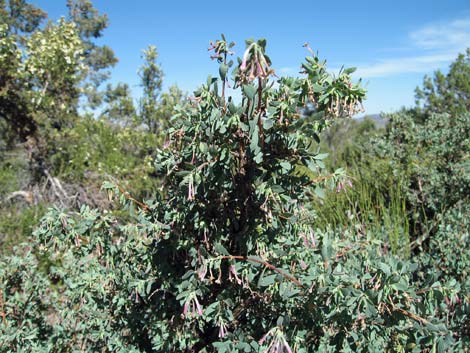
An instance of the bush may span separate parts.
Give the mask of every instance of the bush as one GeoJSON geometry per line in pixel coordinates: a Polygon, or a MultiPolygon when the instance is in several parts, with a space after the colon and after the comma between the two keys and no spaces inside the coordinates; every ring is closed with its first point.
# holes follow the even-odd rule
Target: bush
{"type": "Polygon", "coordinates": [[[99,186],[104,178],[116,178],[139,197],[149,197],[155,190],[158,181],[150,175],[154,172],[152,160],[156,150],[156,146],[161,145],[162,136],[154,134],[132,127],[123,127],[112,124],[105,120],[97,120],[92,117],[84,117],[78,121],[75,127],[65,130],[51,143],[50,160],[53,174],[68,182],[77,183],[90,182],[95,179],[99,186]]]}
{"type": "Polygon", "coordinates": [[[210,78],[196,94],[194,106],[180,111],[167,143],[157,154],[156,167],[163,179],[162,192],[144,203],[109,182],[104,187],[112,196],[118,194],[123,207],[129,214],[127,222],[84,206],[76,216],[52,209],[44,218],[31,245],[1,264],[2,302],[1,349],[6,351],[27,349],[39,351],[226,352],[404,351],[445,350],[454,347],[453,333],[445,322],[446,298],[454,298],[459,288],[432,283],[426,289],[414,281],[419,273],[418,265],[391,257],[380,242],[354,230],[343,234],[315,231],[310,203],[314,193],[321,193],[321,184],[344,182],[339,174],[322,174],[324,156],[313,151],[312,141],[328,124],[329,120],[352,114],[364,95],[362,88],[350,83],[350,70],[343,70],[338,77],[330,76],[317,56],[309,57],[303,65],[306,76],[301,78],[280,78],[275,86],[270,81],[271,63],[265,52],[266,41],[247,41],[247,49],[233,72],[234,87],[242,92],[241,104],[224,96],[230,63],[227,59],[231,45],[223,39],[213,43],[214,57],[220,64],[220,78],[210,78]],[[300,110],[310,101],[316,105],[316,114],[302,117],[300,110]]]}
{"type": "Polygon", "coordinates": [[[412,113],[401,112],[391,116],[385,137],[377,142],[377,153],[379,157],[389,158],[394,177],[402,182],[402,186],[405,193],[410,222],[415,241],[421,242],[433,233],[438,223],[438,216],[450,209],[459,202],[466,202],[470,193],[470,162],[467,151],[470,147],[470,117],[468,113],[454,117],[444,114],[434,114],[422,122],[416,120],[412,113]]]}

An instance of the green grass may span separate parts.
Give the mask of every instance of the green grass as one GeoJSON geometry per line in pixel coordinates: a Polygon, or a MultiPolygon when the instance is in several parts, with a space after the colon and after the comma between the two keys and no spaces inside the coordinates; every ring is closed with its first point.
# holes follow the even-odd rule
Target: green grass
{"type": "Polygon", "coordinates": [[[384,179],[385,173],[378,175],[376,171],[361,172],[357,169],[354,169],[351,177],[352,185],[339,192],[332,190],[326,193],[325,198],[315,204],[318,219],[317,220],[318,227],[325,230],[330,227],[338,229],[355,227],[361,232],[375,234],[387,242],[392,252],[406,257],[410,256],[410,228],[406,205],[406,200],[399,183],[388,177],[384,179]]]}

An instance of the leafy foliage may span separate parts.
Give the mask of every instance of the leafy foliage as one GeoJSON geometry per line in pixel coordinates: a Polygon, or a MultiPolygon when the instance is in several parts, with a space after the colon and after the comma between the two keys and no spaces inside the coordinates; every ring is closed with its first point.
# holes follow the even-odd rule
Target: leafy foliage
{"type": "Polygon", "coordinates": [[[460,201],[466,202],[470,193],[469,186],[470,166],[467,152],[470,146],[470,117],[468,113],[453,117],[446,114],[438,114],[432,115],[422,123],[414,120],[412,114],[398,113],[390,117],[390,122],[384,139],[378,142],[379,156],[390,156],[390,163],[394,174],[397,179],[402,180],[408,206],[411,210],[415,210],[410,216],[410,223],[414,224],[415,233],[425,237],[429,235],[436,223],[430,221],[434,219],[440,214],[451,208],[460,201]]]}
{"type": "Polygon", "coordinates": [[[114,87],[110,84],[107,86],[104,97],[104,101],[107,105],[102,114],[103,118],[106,118],[116,124],[120,124],[126,126],[130,126],[134,122],[136,115],[136,111],[129,86],[124,83],[119,83],[114,87]]]}
{"type": "MultiPolygon", "coordinates": [[[[102,180],[112,177],[139,197],[151,196],[156,186],[156,181],[150,161],[157,145],[161,145],[165,131],[160,128],[157,134],[144,131],[138,124],[138,116],[129,87],[125,84],[120,84],[115,87],[109,85],[103,96],[98,87],[106,77],[106,69],[116,61],[107,47],[99,46],[96,42],[107,25],[107,16],[99,14],[90,1],[70,1],[66,2],[69,10],[68,21],[63,18],[56,23],[50,22],[41,27],[41,20],[46,17],[46,13],[25,1],[0,2],[0,16],[5,20],[0,26],[0,148],[2,152],[0,163],[0,174],[3,182],[9,176],[15,181],[16,189],[12,189],[9,184],[2,188],[0,203],[0,214],[10,217],[0,221],[0,241],[11,239],[22,239],[31,227],[31,222],[41,217],[45,209],[53,205],[69,207],[85,204],[107,208],[111,205],[99,191],[102,180]],[[100,120],[78,108],[85,96],[93,101],[91,107],[101,106],[100,120]],[[3,154],[16,157],[3,162],[3,154]]],[[[167,92],[160,92],[159,100],[155,102],[160,124],[164,126],[174,112],[174,105],[178,103],[184,104],[185,96],[175,85],[167,92]]]]}
{"type": "Polygon", "coordinates": [[[56,24],[51,24],[43,31],[38,31],[25,39],[24,51],[19,45],[8,33],[8,26],[0,26],[0,36],[2,47],[2,55],[0,59],[1,70],[5,72],[1,97],[4,104],[2,110],[1,115],[9,126],[22,139],[30,138],[36,153],[43,157],[45,145],[43,140],[56,129],[70,124],[71,115],[75,110],[78,94],[77,85],[80,79],[80,74],[82,67],[82,53],[81,42],[76,32],[75,24],[66,22],[62,19],[56,24]]]}
{"type": "MultiPolygon", "coordinates": [[[[95,182],[94,188],[98,192],[104,176],[120,180],[125,187],[129,186],[134,194],[140,197],[150,196],[155,190],[158,181],[151,175],[155,173],[152,164],[152,157],[155,146],[159,144],[162,139],[157,135],[149,134],[144,131],[137,130],[132,127],[122,127],[115,125],[104,119],[97,120],[93,117],[89,116],[81,118],[74,127],[63,131],[61,139],[56,141],[56,149],[50,157],[53,172],[65,181],[82,183],[86,181],[90,189],[95,182]]],[[[87,204],[98,206],[92,202],[87,204]]]]}
{"type": "Polygon", "coordinates": [[[140,101],[140,115],[139,113],[140,122],[145,124],[151,132],[156,133],[164,122],[158,115],[158,107],[157,103],[162,90],[163,78],[163,73],[156,61],[158,56],[155,46],[149,46],[148,49],[143,51],[142,58],[144,59],[144,63],[140,70],[139,74],[141,79],[141,85],[143,88],[143,96],[140,101]]]}
{"type": "Polygon", "coordinates": [[[468,243],[469,127],[466,90],[467,58],[461,54],[447,75],[437,73],[416,95],[425,105],[391,115],[386,131],[376,131],[370,122],[337,124],[360,110],[365,91],[351,80],[352,69],[343,69],[333,76],[312,49],[302,66],[302,77],[276,77],[263,40],[248,40],[242,57],[232,61],[234,43],[223,38],[210,43],[211,58],[218,63],[218,77],[209,77],[188,103],[178,86],[162,92],[163,75],[154,45],[144,51],[140,75],[145,93],[136,108],[128,85],[121,83],[100,92],[97,87],[107,78],[106,70],[116,62],[112,50],[95,42],[107,25],[107,15],[100,15],[89,0],[68,0],[69,19],[40,26],[46,14],[26,1],[0,1],[0,218],[0,240],[3,250],[0,263],[0,352],[20,351],[47,352],[97,351],[146,352],[420,352],[469,351],[470,295],[468,243]],[[82,205],[74,211],[51,208],[30,237],[30,230],[51,201],[66,207],[82,205]],[[81,113],[77,106],[85,93],[90,108],[102,107],[100,117],[81,113]],[[320,139],[325,139],[332,156],[320,152],[320,139]],[[98,190],[103,177],[111,180],[103,185],[104,194],[98,190]],[[26,242],[12,249],[23,238],[26,242]]]}
{"type": "MultiPolygon", "coordinates": [[[[124,208],[135,216],[124,224],[111,216],[83,207],[79,215],[73,217],[54,209],[47,215],[36,233],[32,251],[48,265],[45,269],[38,266],[32,253],[24,257],[25,265],[14,256],[8,265],[14,272],[3,272],[3,295],[8,299],[4,305],[3,346],[12,349],[25,346],[67,350],[180,351],[259,352],[366,351],[449,349],[455,342],[440,313],[447,309],[446,297],[454,298],[459,288],[431,282],[428,288],[419,289],[411,285],[419,266],[388,256],[379,242],[356,230],[342,235],[314,230],[310,200],[321,180],[339,181],[340,174],[322,175],[323,157],[312,148],[312,135],[320,133],[331,119],[351,113],[364,94],[361,88],[347,83],[350,71],[343,71],[339,77],[330,76],[317,58],[307,58],[305,78],[279,78],[274,86],[270,80],[270,61],[265,52],[266,41],[247,41],[247,51],[233,71],[233,87],[240,89],[243,98],[239,104],[220,95],[218,85],[226,85],[225,68],[220,69],[220,78],[211,78],[196,92],[193,106],[179,111],[167,142],[157,155],[156,166],[163,179],[162,193],[143,203],[110,183],[103,186],[112,194],[118,193],[124,208]],[[303,116],[300,111],[309,99],[321,109],[311,116],[303,116]]],[[[227,45],[223,39],[213,45],[220,64],[230,66],[226,58],[227,45]]]]}
{"type": "Polygon", "coordinates": [[[37,29],[40,24],[47,16],[45,12],[36,6],[24,0],[2,0],[0,3],[0,15],[1,23],[10,28],[10,34],[15,33],[15,34],[30,33],[37,29]]]}

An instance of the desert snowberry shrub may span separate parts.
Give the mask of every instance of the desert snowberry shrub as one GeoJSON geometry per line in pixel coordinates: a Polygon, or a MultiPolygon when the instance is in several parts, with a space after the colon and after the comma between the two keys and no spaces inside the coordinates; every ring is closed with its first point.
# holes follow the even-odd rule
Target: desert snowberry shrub
{"type": "Polygon", "coordinates": [[[318,135],[332,120],[351,116],[358,110],[366,92],[350,80],[351,69],[342,70],[336,77],[327,72],[326,65],[313,52],[302,65],[302,77],[277,77],[266,53],[266,40],[249,41],[241,59],[231,60],[233,44],[223,38],[211,44],[212,58],[219,63],[219,77],[212,77],[194,94],[192,106],[182,109],[174,116],[169,135],[154,163],[162,181],[161,192],[148,201],[137,200],[116,183],[105,183],[104,188],[112,198],[117,194],[128,215],[125,220],[85,207],[77,215],[51,209],[36,231],[32,243],[0,265],[1,293],[0,351],[77,351],[162,352],[313,352],[362,351],[366,352],[446,350],[454,345],[453,336],[444,319],[447,306],[454,305],[458,288],[434,282],[424,289],[413,282],[419,269],[416,264],[400,261],[389,255],[379,242],[355,229],[342,234],[317,232],[310,201],[325,187],[347,183],[340,173],[324,174],[323,160],[326,156],[318,152],[318,135]],[[307,105],[313,114],[302,114],[307,105]],[[233,99],[234,90],[241,99],[233,99]]]}

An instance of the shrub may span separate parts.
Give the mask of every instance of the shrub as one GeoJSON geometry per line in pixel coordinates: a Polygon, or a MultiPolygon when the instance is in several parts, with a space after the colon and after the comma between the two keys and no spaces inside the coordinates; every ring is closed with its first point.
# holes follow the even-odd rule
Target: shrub
{"type": "Polygon", "coordinates": [[[54,209],[44,218],[29,252],[23,258],[13,257],[1,267],[3,320],[0,347],[5,350],[33,349],[54,351],[225,352],[405,351],[440,350],[451,349],[454,344],[452,335],[443,318],[447,305],[444,298],[454,296],[458,289],[434,284],[425,289],[412,285],[418,266],[387,255],[380,243],[356,232],[341,234],[314,232],[311,198],[324,181],[334,184],[342,180],[340,174],[322,175],[324,156],[314,151],[312,141],[328,124],[329,120],[353,114],[365,91],[350,82],[350,68],[333,77],[326,72],[325,63],[313,55],[302,65],[306,76],[299,78],[281,77],[273,84],[271,62],[265,53],[266,40],[248,41],[246,50],[233,71],[233,87],[241,92],[241,102],[236,103],[224,94],[231,62],[228,58],[232,45],[223,39],[212,43],[213,56],[219,63],[219,78],[209,77],[206,84],[195,93],[194,105],[179,112],[167,142],[156,158],[156,167],[163,179],[162,192],[144,203],[109,182],[104,187],[111,195],[118,195],[131,220],[123,223],[111,216],[85,207],[75,216],[54,209]],[[309,102],[315,105],[316,114],[303,117],[299,111],[309,102]],[[40,257],[42,266],[35,264],[40,257]]]}

